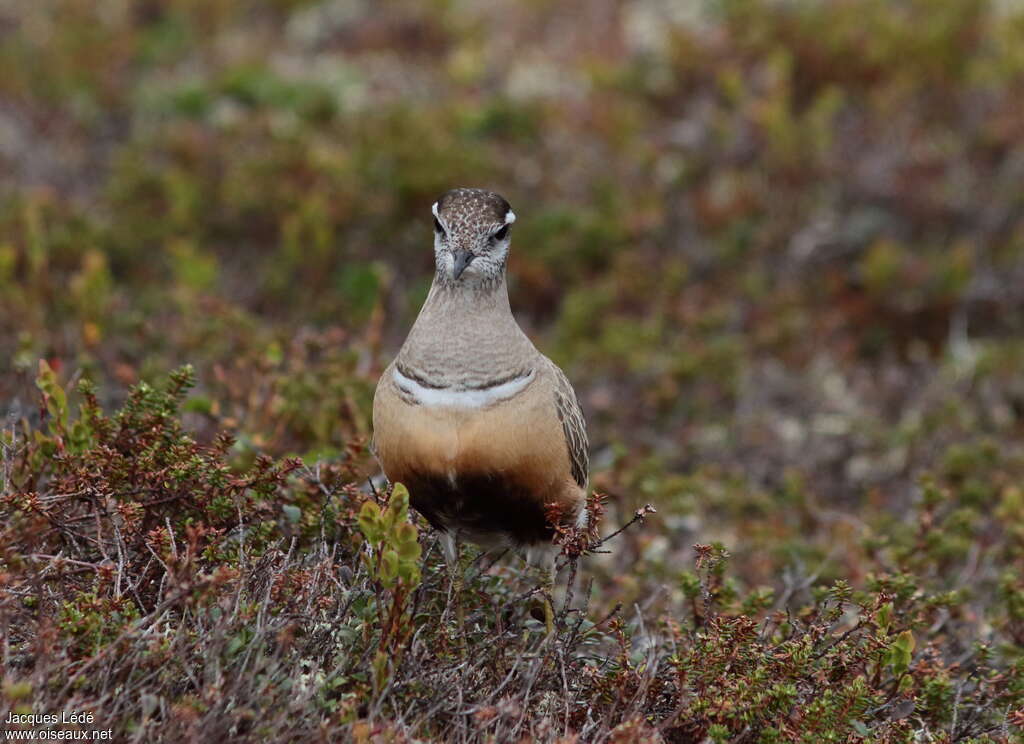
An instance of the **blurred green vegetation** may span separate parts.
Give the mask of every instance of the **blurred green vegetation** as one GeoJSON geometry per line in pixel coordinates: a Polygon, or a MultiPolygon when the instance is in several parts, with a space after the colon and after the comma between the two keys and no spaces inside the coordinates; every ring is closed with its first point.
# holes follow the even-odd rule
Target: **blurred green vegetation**
{"type": "MultiPolygon", "coordinates": [[[[185,362],[195,366],[197,387],[183,405],[184,425],[202,443],[231,432],[235,467],[250,467],[260,454],[316,461],[353,457],[359,479],[376,471],[366,450],[373,385],[417,313],[432,273],[429,205],[450,186],[483,186],[505,194],[518,214],[510,268],[513,309],[538,346],[563,366],[581,396],[591,434],[594,487],[610,495],[609,518],[622,524],[646,501],[660,512],[583,568],[595,581],[594,611],[640,603],[649,619],[687,607],[692,544],[721,541],[731,553],[730,571],[745,593],[768,588],[795,606],[835,579],[861,590],[903,580],[927,594],[963,593],[934,644],[949,661],[978,641],[1019,660],[1024,632],[1024,446],[1024,9],[1014,2],[885,0],[663,2],[485,3],[331,0],[44,0],[0,7],[0,414],[41,428],[36,381],[41,358],[55,371],[54,386],[89,379],[106,408],[123,404],[130,385],[155,382],[185,362]]],[[[102,630],[68,610],[60,620],[90,642],[102,642],[102,630]]]]}

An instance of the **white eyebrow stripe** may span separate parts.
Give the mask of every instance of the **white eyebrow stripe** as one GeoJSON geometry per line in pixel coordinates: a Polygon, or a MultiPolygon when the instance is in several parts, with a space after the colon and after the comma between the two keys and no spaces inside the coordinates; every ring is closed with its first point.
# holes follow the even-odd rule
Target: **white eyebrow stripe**
{"type": "Polygon", "coordinates": [[[505,224],[511,224],[515,222],[516,216],[514,212],[510,208],[505,215],[505,224]]]}
{"type": "Polygon", "coordinates": [[[431,209],[434,216],[439,218],[438,204],[437,202],[433,203],[433,204],[431,209]]]}
{"type": "Polygon", "coordinates": [[[482,408],[513,397],[525,388],[535,378],[535,370],[531,371],[525,375],[503,383],[486,388],[463,390],[450,388],[433,388],[427,387],[404,375],[395,367],[393,371],[393,380],[402,391],[414,397],[419,404],[429,407],[474,408],[482,408]]]}

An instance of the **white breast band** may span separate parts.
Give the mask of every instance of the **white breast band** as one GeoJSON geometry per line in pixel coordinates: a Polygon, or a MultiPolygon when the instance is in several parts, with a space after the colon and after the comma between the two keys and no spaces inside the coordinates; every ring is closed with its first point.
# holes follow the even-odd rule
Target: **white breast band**
{"type": "Polygon", "coordinates": [[[531,382],[535,375],[533,370],[525,375],[497,385],[480,389],[435,388],[426,386],[404,375],[395,367],[393,371],[393,378],[397,386],[405,393],[412,396],[422,405],[431,407],[480,408],[511,398],[521,391],[531,382]]]}

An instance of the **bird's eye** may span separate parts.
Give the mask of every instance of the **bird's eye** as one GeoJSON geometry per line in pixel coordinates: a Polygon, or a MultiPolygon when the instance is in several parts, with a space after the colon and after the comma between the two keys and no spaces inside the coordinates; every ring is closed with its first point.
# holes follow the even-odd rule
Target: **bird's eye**
{"type": "Polygon", "coordinates": [[[509,226],[506,224],[497,231],[492,236],[495,241],[502,241],[507,237],[509,226]]]}
{"type": "Polygon", "coordinates": [[[433,221],[434,223],[434,228],[437,233],[441,234],[445,233],[444,232],[443,228],[436,216],[433,221]]]}

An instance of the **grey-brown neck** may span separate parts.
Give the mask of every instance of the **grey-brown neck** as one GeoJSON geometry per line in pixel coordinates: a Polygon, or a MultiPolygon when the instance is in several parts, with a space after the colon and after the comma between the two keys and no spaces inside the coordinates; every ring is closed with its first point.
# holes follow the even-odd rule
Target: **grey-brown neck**
{"type": "Polygon", "coordinates": [[[423,307],[396,360],[400,372],[432,387],[463,389],[485,388],[498,382],[528,374],[537,363],[539,353],[517,324],[511,312],[506,281],[503,271],[496,282],[484,284],[452,282],[439,273],[435,278],[423,307]]]}

